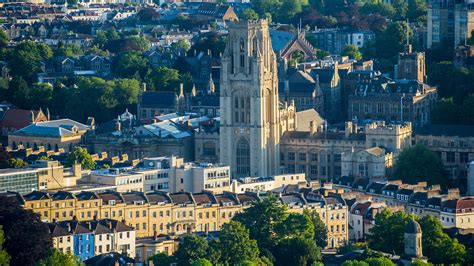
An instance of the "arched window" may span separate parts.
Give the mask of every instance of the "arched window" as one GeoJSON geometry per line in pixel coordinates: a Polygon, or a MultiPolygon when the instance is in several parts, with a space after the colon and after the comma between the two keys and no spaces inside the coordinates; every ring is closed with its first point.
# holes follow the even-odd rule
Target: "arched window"
{"type": "Polygon", "coordinates": [[[250,176],[250,147],[249,143],[246,139],[242,138],[237,142],[237,144],[236,148],[237,148],[236,152],[237,174],[240,176],[250,176]]]}

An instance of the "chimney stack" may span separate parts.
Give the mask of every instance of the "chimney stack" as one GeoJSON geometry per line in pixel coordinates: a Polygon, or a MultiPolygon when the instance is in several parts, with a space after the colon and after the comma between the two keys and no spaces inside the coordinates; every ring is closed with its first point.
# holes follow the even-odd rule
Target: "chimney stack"
{"type": "Polygon", "coordinates": [[[310,130],[310,134],[313,135],[316,133],[316,128],[314,124],[314,121],[310,121],[309,130],[310,130]]]}

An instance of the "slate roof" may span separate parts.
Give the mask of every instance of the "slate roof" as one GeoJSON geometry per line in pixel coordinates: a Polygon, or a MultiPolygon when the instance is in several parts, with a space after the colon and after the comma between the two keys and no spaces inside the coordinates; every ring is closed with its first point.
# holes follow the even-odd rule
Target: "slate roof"
{"type": "Polygon", "coordinates": [[[227,203],[232,202],[233,205],[239,205],[240,203],[238,199],[235,195],[236,194],[226,193],[224,194],[215,195],[215,196],[217,200],[221,206],[227,203]]]}
{"type": "Polygon", "coordinates": [[[474,137],[474,125],[453,125],[439,124],[441,125],[434,124],[430,124],[422,127],[414,127],[414,135],[422,135],[443,136],[447,136],[454,137],[452,136],[465,137],[474,137]]]}
{"type": "Polygon", "coordinates": [[[389,184],[385,186],[382,191],[392,191],[394,192],[398,190],[399,186],[394,184],[389,184]]]}
{"type": "Polygon", "coordinates": [[[343,176],[339,178],[336,181],[337,184],[347,186],[352,186],[352,184],[354,181],[354,176],[343,176]]]}
{"type": "Polygon", "coordinates": [[[54,199],[52,200],[61,200],[74,199],[75,195],[72,193],[64,191],[59,191],[52,194],[51,193],[51,197],[54,199]]]}
{"type": "Polygon", "coordinates": [[[108,205],[109,200],[113,200],[117,203],[124,203],[125,201],[121,194],[117,192],[109,191],[111,192],[104,192],[97,195],[102,199],[103,204],[108,205]]]}
{"type": "Polygon", "coordinates": [[[67,232],[68,230],[68,225],[69,225],[71,230],[70,233],[79,234],[88,234],[92,233],[90,229],[89,231],[89,228],[85,227],[78,222],[79,221],[72,220],[70,221],[63,221],[58,224],[63,227],[67,232]]]}
{"type": "Polygon", "coordinates": [[[215,94],[197,94],[196,96],[191,98],[193,107],[194,106],[198,106],[215,107],[219,107],[220,105],[220,99],[219,95],[215,94]]]}
{"type": "Polygon", "coordinates": [[[176,138],[176,139],[188,137],[192,136],[192,134],[190,130],[184,130],[181,125],[169,120],[165,121],[164,121],[147,125],[146,125],[142,127],[146,129],[156,136],[163,138],[176,138]]]}
{"type": "Polygon", "coordinates": [[[190,193],[184,192],[176,192],[178,193],[173,193],[169,195],[174,203],[177,204],[191,204],[195,203],[193,197],[190,193]]]}
{"type": "Polygon", "coordinates": [[[237,197],[239,201],[242,205],[247,205],[251,203],[251,202],[258,201],[259,199],[259,197],[254,193],[247,193],[243,194],[237,194],[237,197]]]}
{"type": "Polygon", "coordinates": [[[56,223],[47,223],[50,233],[51,237],[59,237],[71,235],[65,228],[56,223]]]}
{"type": "Polygon", "coordinates": [[[140,192],[129,192],[127,193],[122,193],[122,196],[127,204],[133,204],[137,201],[149,202],[148,201],[148,200],[144,193],[140,192]]]}
{"type": "Polygon", "coordinates": [[[358,210],[358,214],[365,216],[366,215],[368,210],[371,205],[371,202],[359,203],[361,202],[356,202],[354,206],[352,208],[350,212],[354,214],[356,214],[358,210]]]}
{"type": "Polygon", "coordinates": [[[426,192],[415,192],[411,198],[410,199],[410,203],[414,204],[423,205],[425,204],[428,198],[428,193],[426,192]]]}
{"type": "Polygon", "coordinates": [[[35,200],[50,199],[51,197],[47,192],[37,191],[33,191],[33,192],[23,195],[23,198],[26,200],[35,200]]]}
{"type": "Polygon", "coordinates": [[[371,184],[367,186],[366,191],[370,192],[371,189],[375,190],[374,191],[373,193],[381,194],[382,189],[384,188],[386,184],[384,183],[375,182],[371,183],[371,184]]]}
{"type": "Polygon", "coordinates": [[[320,77],[319,78],[319,82],[324,84],[331,83],[335,73],[334,69],[329,69],[323,68],[325,69],[321,69],[317,68],[319,69],[312,69],[310,72],[311,76],[317,79],[316,76],[320,77]]]}
{"type": "Polygon", "coordinates": [[[167,193],[159,191],[154,191],[150,192],[147,192],[146,195],[150,203],[171,203],[171,199],[167,193]]]}
{"type": "Polygon", "coordinates": [[[196,204],[200,205],[207,204],[216,204],[217,202],[214,196],[210,193],[203,192],[201,193],[193,193],[193,197],[196,203],[196,204]]]}
{"type": "Polygon", "coordinates": [[[126,256],[116,252],[111,252],[113,253],[106,253],[99,255],[93,257],[84,261],[85,265],[88,266],[126,266],[134,263],[136,261],[135,260],[126,256]]]}
{"type": "Polygon", "coordinates": [[[396,194],[407,195],[409,196],[413,194],[414,191],[411,189],[406,189],[402,188],[404,189],[399,189],[396,194]]]}
{"type": "Polygon", "coordinates": [[[74,121],[70,119],[59,119],[61,120],[56,120],[44,122],[39,122],[31,124],[25,127],[14,132],[14,134],[26,135],[49,136],[57,137],[78,134],[71,129],[77,128],[78,132],[82,133],[88,130],[89,127],[81,123],[74,121]]]}
{"type": "Polygon", "coordinates": [[[78,200],[88,200],[99,199],[99,197],[96,193],[87,191],[83,191],[75,195],[78,200]]]}
{"type": "Polygon", "coordinates": [[[285,48],[288,44],[290,42],[295,38],[295,34],[291,32],[283,31],[279,31],[270,29],[270,35],[272,46],[273,49],[275,53],[278,53],[281,49],[285,48]]]}
{"type": "Polygon", "coordinates": [[[280,199],[283,203],[291,206],[292,205],[299,205],[301,206],[306,204],[306,200],[304,199],[302,195],[296,193],[293,193],[289,194],[281,195],[280,199]]]}
{"type": "Polygon", "coordinates": [[[175,106],[177,94],[175,92],[163,91],[153,91],[155,92],[149,91],[151,92],[143,92],[141,99],[140,106],[146,108],[174,108],[175,106]]]}

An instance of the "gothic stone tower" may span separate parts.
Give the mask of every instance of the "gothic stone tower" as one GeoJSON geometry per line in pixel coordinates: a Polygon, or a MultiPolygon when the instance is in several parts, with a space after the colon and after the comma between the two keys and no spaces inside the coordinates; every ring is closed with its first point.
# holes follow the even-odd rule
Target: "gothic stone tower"
{"type": "Polygon", "coordinates": [[[235,22],[230,25],[225,51],[222,60],[221,76],[220,109],[221,120],[220,125],[220,153],[221,163],[230,165],[234,177],[257,176],[266,176],[278,173],[279,163],[280,122],[279,113],[278,86],[276,57],[272,49],[267,21],[262,19],[257,21],[245,21],[235,22]]]}

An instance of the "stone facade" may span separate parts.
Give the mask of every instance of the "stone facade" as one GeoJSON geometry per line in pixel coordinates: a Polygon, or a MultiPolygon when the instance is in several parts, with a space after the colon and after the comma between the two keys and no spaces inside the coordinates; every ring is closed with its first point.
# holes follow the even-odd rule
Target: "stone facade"
{"type": "Polygon", "coordinates": [[[467,176],[468,163],[474,160],[474,127],[466,125],[424,125],[426,126],[414,128],[414,139],[417,144],[420,144],[425,146],[432,151],[438,154],[442,161],[447,175],[451,179],[456,179],[465,180],[467,176]]]}
{"type": "Polygon", "coordinates": [[[233,22],[229,27],[229,33],[225,51],[222,57],[220,107],[221,116],[220,133],[220,162],[226,165],[230,165],[234,172],[235,176],[264,176],[274,174],[279,167],[280,122],[279,109],[278,86],[276,56],[272,49],[267,20],[233,22]]]}
{"type": "Polygon", "coordinates": [[[361,127],[351,122],[347,122],[345,130],[334,132],[322,129],[314,129],[309,132],[287,132],[283,135],[281,145],[281,165],[285,166],[289,173],[306,173],[310,179],[340,177],[342,174],[342,154],[354,151],[359,152],[374,147],[382,146],[395,153],[406,147],[411,146],[411,139],[412,127],[410,123],[401,124],[386,124],[383,122],[375,122],[361,127]]]}

